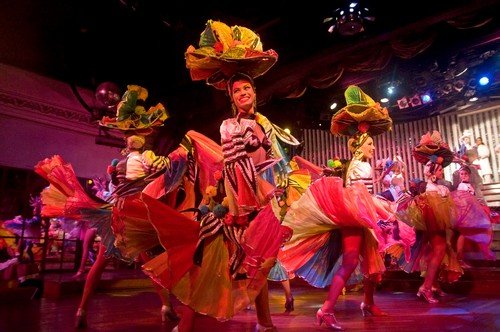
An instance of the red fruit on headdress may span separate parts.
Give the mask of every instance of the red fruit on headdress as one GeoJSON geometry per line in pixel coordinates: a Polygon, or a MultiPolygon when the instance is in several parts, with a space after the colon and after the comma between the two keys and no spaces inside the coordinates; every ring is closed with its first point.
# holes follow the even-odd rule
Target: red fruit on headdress
{"type": "Polygon", "coordinates": [[[224,48],[223,44],[219,41],[215,43],[214,46],[213,46],[216,53],[217,54],[223,53],[224,49],[224,48]]]}
{"type": "Polygon", "coordinates": [[[371,125],[367,122],[360,122],[358,125],[358,129],[362,134],[363,132],[363,134],[367,132],[370,126],[371,125]]]}
{"type": "Polygon", "coordinates": [[[107,170],[107,174],[112,174],[116,171],[116,167],[111,165],[108,165],[107,170]]]}

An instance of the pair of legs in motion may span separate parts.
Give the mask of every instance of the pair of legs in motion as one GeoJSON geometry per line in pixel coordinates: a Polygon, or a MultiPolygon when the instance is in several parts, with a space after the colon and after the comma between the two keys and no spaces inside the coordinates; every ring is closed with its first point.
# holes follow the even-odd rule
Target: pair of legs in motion
{"type": "MultiPolygon", "coordinates": [[[[255,300],[255,306],[257,317],[258,323],[255,330],[257,332],[262,332],[266,331],[273,332],[277,331],[276,327],[273,325],[270,311],[269,306],[269,298],[268,283],[266,282],[264,286],[258,295],[255,300]]],[[[195,331],[194,324],[196,313],[193,309],[185,305],[181,305],[182,309],[178,311],[181,317],[178,325],[171,332],[188,332],[195,331]]]]}
{"type": "Polygon", "coordinates": [[[439,301],[434,297],[434,293],[440,295],[444,295],[444,294],[438,284],[438,273],[446,253],[446,235],[445,231],[432,231],[427,234],[429,242],[431,246],[431,252],[428,259],[426,272],[423,283],[418,290],[417,296],[422,298],[430,303],[436,303],[439,301]]]}
{"type": "MultiPolygon", "coordinates": [[[[84,328],[87,324],[87,311],[90,299],[95,290],[98,283],[110,258],[105,257],[106,247],[100,244],[96,260],[92,266],[86,278],[82,296],[76,315],[75,328],[84,328]]],[[[154,287],[160,298],[162,303],[161,312],[161,316],[162,322],[179,320],[170,302],[170,295],[168,291],[154,282],[153,283],[154,287]]],[[[146,254],[141,254],[141,258],[145,261],[149,259],[146,254]]]]}
{"type": "Polygon", "coordinates": [[[85,269],[87,261],[92,250],[95,239],[97,235],[97,228],[85,228],[83,236],[82,253],[79,267],[76,274],[72,277],[75,279],[82,279],[85,273],[85,269]]]}
{"type": "MultiPolygon", "coordinates": [[[[334,276],[328,292],[327,298],[316,314],[317,324],[320,325],[323,323],[329,328],[335,330],[344,330],[336,319],[334,313],[334,308],[339,296],[342,292],[345,286],[346,282],[354,271],[359,262],[359,257],[364,237],[362,228],[341,228],[343,253],[342,260],[342,264],[340,268],[334,276]]],[[[363,279],[364,299],[360,307],[363,315],[370,314],[374,316],[383,316],[387,315],[374,304],[374,294],[376,283],[377,282],[366,277],[363,279]]]]}

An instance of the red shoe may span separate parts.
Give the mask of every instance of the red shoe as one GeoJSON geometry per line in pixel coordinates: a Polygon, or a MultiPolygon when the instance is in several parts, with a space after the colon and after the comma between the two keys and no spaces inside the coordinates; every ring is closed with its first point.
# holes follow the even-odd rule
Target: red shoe
{"type": "Polygon", "coordinates": [[[174,310],[171,306],[163,305],[162,304],[161,311],[161,317],[162,323],[166,323],[167,321],[174,322],[179,321],[180,319],[174,310]]]}
{"type": "Polygon", "coordinates": [[[257,323],[256,327],[255,328],[255,332],[277,332],[277,328],[274,325],[270,326],[264,326],[257,323]]]}
{"type": "Polygon", "coordinates": [[[87,318],[86,311],[80,308],[77,311],[75,318],[75,328],[78,329],[83,329],[87,327],[87,318]]]}
{"type": "Polygon", "coordinates": [[[419,298],[423,298],[425,300],[429,303],[434,304],[440,302],[435,298],[434,297],[431,289],[427,289],[422,286],[418,289],[417,295],[419,298]]]}
{"type": "Polygon", "coordinates": [[[369,305],[362,302],[360,306],[360,308],[364,317],[365,317],[369,314],[372,314],[370,315],[378,317],[381,316],[388,316],[388,313],[387,313],[383,311],[377,306],[374,304],[369,305]]]}
{"type": "Polygon", "coordinates": [[[317,324],[319,327],[323,323],[330,329],[335,330],[339,330],[343,331],[344,330],[339,324],[335,317],[334,313],[327,313],[323,312],[321,308],[317,311],[316,316],[317,324]]]}

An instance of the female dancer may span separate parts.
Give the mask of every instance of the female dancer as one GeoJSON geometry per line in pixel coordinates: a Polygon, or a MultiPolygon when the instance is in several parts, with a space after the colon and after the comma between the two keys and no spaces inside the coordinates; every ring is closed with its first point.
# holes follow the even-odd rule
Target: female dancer
{"type": "Polygon", "coordinates": [[[379,247],[383,247],[384,236],[377,223],[380,213],[385,214],[385,221],[390,222],[392,217],[388,212],[382,212],[365,186],[374,179],[369,161],[373,156],[374,148],[372,136],[382,133],[390,129],[392,122],[386,109],[379,106],[357,86],[349,86],[345,93],[347,106],[333,116],[331,130],[333,134],[351,136],[347,144],[354,156],[346,169],[345,176],[346,187],[344,189],[342,179],[338,177],[324,177],[315,181],[291,208],[285,217],[283,224],[293,229],[293,235],[290,241],[286,243],[279,257],[288,271],[300,272],[309,282],[325,287],[331,283],[327,298],[316,315],[318,325],[325,324],[329,329],[342,330],[334,315],[334,308],[339,295],[360,262],[359,256],[363,256],[362,269],[365,297],[361,305],[363,315],[370,314],[377,316],[388,315],[375,305],[373,296],[376,282],[380,281],[381,274],[385,269],[379,247]],[[341,240],[342,250],[334,245],[341,240]],[[342,254],[342,261],[339,266],[338,260],[342,254]]]}
{"type": "Polygon", "coordinates": [[[483,204],[476,196],[475,186],[471,182],[471,176],[472,172],[470,166],[464,165],[459,169],[459,174],[461,181],[458,186],[456,191],[451,192],[451,196],[455,204],[456,210],[456,219],[453,228],[457,230],[454,235],[454,240],[456,240],[456,247],[457,257],[462,267],[470,267],[464,260],[464,248],[476,245],[485,259],[495,259],[490,247],[492,240],[492,231],[490,215],[490,211],[487,205],[483,204]]]}
{"type": "Polygon", "coordinates": [[[196,164],[197,170],[212,175],[200,189],[204,194],[208,185],[218,189],[211,211],[201,213],[198,223],[145,194],[125,199],[120,217],[127,218],[142,215],[154,226],[167,253],[152,260],[144,265],[144,270],[155,280],[170,290],[185,306],[181,313],[181,320],[175,330],[184,331],[193,331],[195,313],[205,314],[220,320],[226,320],[255,300],[259,331],[274,331],[268,304],[267,277],[275,262],[278,250],[289,236],[289,229],[282,226],[273,209],[277,204],[274,197],[276,188],[274,184],[273,168],[279,161],[272,146],[273,134],[285,132],[278,128],[268,131],[266,126],[270,124],[263,116],[255,112],[255,95],[253,78],[262,74],[275,63],[277,56],[271,52],[263,52],[259,37],[249,29],[242,27],[229,27],[221,22],[209,21],[200,41],[200,51],[190,46],[186,54],[187,65],[193,79],[205,79],[215,86],[226,88],[235,109],[234,116],[224,121],[220,127],[222,147],[205,138],[197,140],[193,155],[202,162],[196,164]],[[231,76],[240,66],[251,75],[239,74],[231,76]],[[225,51],[239,58],[229,59],[218,54],[225,51]],[[209,47],[214,48],[214,53],[206,52],[209,47]]]}
{"type": "MultiPolygon", "coordinates": [[[[142,133],[154,126],[161,125],[166,117],[166,111],[160,104],[146,112],[143,106],[136,106],[137,100],[145,100],[147,96],[147,90],[138,86],[130,85],[117,109],[117,118],[107,118],[105,123],[109,127],[122,129],[127,134],[126,141],[126,147],[123,152],[127,156],[117,164],[113,163],[109,168],[114,188],[112,195],[100,196],[108,199],[100,201],[89,196],[78,182],[72,166],[57,155],[39,162],[35,167],[35,171],[50,182],[50,186],[41,193],[44,206],[42,211],[44,216],[67,216],[75,218],[87,223],[89,227],[96,228],[101,240],[97,257],[87,276],[81,300],[76,315],[75,327],[80,328],[87,325],[86,314],[90,298],[94,291],[107,263],[110,258],[116,258],[131,262],[139,255],[147,261],[145,252],[160,244],[155,238],[142,247],[133,252],[121,250],[116,246],[124,247],[124,240],[118,242],[112,229],[112,220],[111,215],[114,204],[124,196],[141,190],[146,185],[145,178],[171,165],[168,157],[157,156],[150,150],[144,150],[145,139],[144,135],[132,135],[138,132],[142,133]],[[143,113],[139,128],[135,128],[136,124],[131,118],[143,113]]],[[[163,322],[178,319],[170,303],[168,292],[154,284],[162,302],[161,314],[163,322]]],[[[120,236],[123,229],[114,225],[117,229],[116,233],[120,236]]]]}
{"type": "Polygon", "coordinates": [[[451,231],[455,217],[455,207],[448,188],[437,183],[443,179],[443,168],[449,165],[453,159],[453,154],[441,137],[439,131],[431,131],[422,136],[420,143],[413,149],[413,156],[419,162],[425,165],[424,174],[426,181],[425,191],[417,195],[409,206],[406,215],[410,217],[409,223],[413,225],[417,231],[423,231],[423,236],[421,242],[417,243],[412,254],[412,263],[405,269],[409,272],[418,270],[425,271],[424,280],[416,295],[431,303],[437,303],[434,293],[444,295],[438,284],[438,277],[449,282],[456,281],[463,272],[456,259],[456,255],[446,241],[447,233],[451,231]]]}

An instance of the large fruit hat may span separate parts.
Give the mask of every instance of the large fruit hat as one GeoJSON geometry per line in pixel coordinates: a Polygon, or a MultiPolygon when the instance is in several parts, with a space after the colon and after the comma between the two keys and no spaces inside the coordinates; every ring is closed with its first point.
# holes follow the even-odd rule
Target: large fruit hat
{"type": "Polygon", "coordinates": [[[423,135],[419,143],[413,150],[413,155],[416,161],[425,165],[430,161],[439,164],[443,167],[447,166],[454,160],[454,156],[453,152],[449,149],[448,145],[443,141],[440,133],[436,130],[432,130],[423,135]]]}
{"type": "Polygon", "coordinates": [[[219,21],[208,20],[205,30],[201,34],[199,42],[199,48],[190,45],[185,54],[186,66],[190,71],[191,80],[206,80],[207,84],[211,85],[218,89],[225,89],[227,80],[229,78],[237,72],[244,73],[253,78],[263,75],[275,64],[278,58],[278,54],[273,50],[263,51],[263,46],[259,36],[254,32],[246,27],[238,26],[234,26],[230,27],[224,23],[219,21]]]}
{"type": "Polygon", "coordinates": [[[353,137],[360,134],[368,133],[368,135],[373,136],[389,131],[392,127],[392,120],[386,107],[382,107],[369,96],[361,90],[358,86],[350,85],[344,93],[347,105],[334,114],[331,120],[331,125],[330,130],[332,134],[353,137]]]}
{"type": "Polygon", "coordinates": [[[146,110],[144,105],[148,95],[148,90],[138,85],[128,85],[127,90],[122,97],[121,101],[117,107],[116,117],[111,117],[105,116],[98,122],[101,126],[122,131],[126,136],[135,134],[142,135],[146,135],[152,132],[153,128],[162,125],[169,116],[165,107],[160,103],[146,110]]]}

